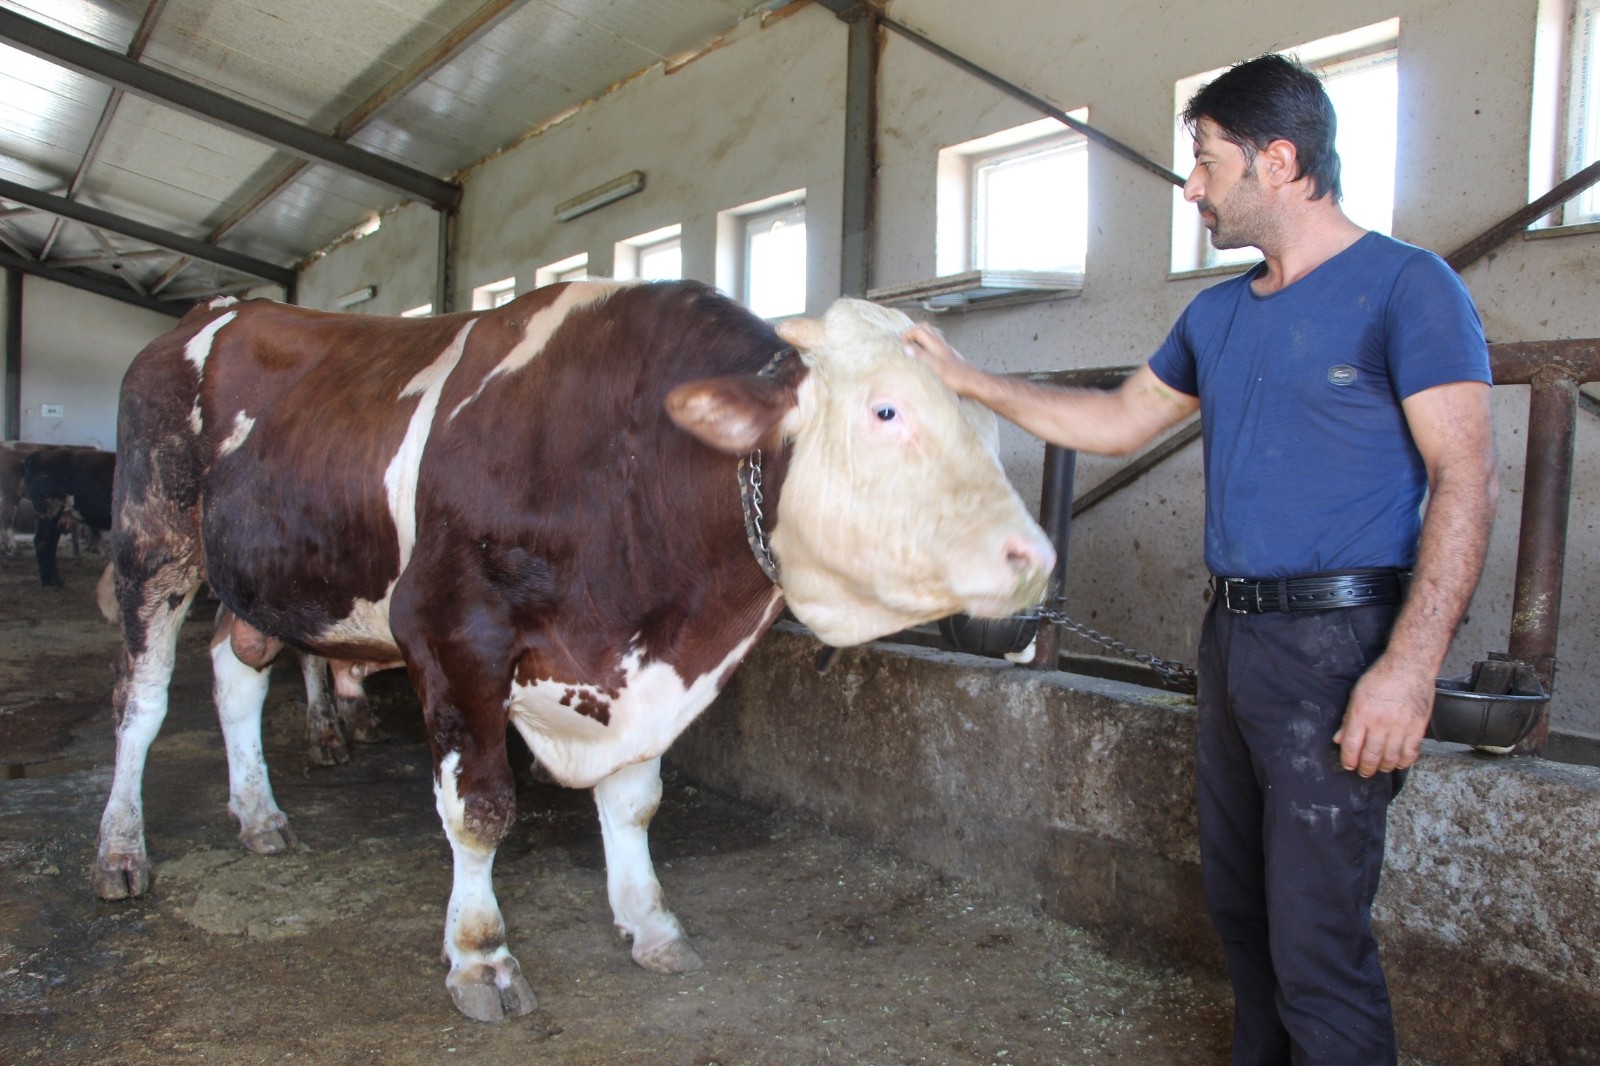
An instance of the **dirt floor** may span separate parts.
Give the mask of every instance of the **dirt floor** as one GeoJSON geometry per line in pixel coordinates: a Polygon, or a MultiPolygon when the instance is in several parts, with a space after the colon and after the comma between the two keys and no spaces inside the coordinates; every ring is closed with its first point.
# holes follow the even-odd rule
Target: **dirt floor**
{"type": "Polygon", "coordinates": [[[0,1063],[349,1063],[542,1062],[572,1064],[1126,1064],[1162,1066],[1225,1062],[1230,1008],[1226,985],[1214,976],[1130,966],[1103,954],[1086,933],[980,896],[932,870],[789,816],[745,807],[670,774],[651,844],[665,893],[708,965],[699,973],[667,978],[636,968],[611,928],[597,820],[588,794],[521,779],[518,823],[499,853],[494,873],[513,948],[541,1001],[534,1013],[493,1026],[468,1021],[452,1008],[438,956],[451,861],[433,806],[430,767],[416,702],[400,672],[376,677],[370,687],[390,741],[356,749],[348,766],[316,768],[306,759],[300,675],[291,657],[277,666],[263,728],[273,787],[299,838],[297,851],[273,858],[244,853],[227,812],[225,759],[209,701],[208,612],[185,624],[170,714],[150,759],[145,788],[148,841],[157,880],[148,898],[104,904],[87,881],[111,767],[110,660],[118,638],[92,605],[99,557],[63,558],[66,591],[41,589],[27,550],[0,562],[0,854],[0,1063]]]}

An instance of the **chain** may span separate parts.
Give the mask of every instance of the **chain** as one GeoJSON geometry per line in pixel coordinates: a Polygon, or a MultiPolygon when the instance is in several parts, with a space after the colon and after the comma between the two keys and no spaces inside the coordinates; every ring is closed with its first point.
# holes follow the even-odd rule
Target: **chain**
{"type": "Polygon", "coordinates": [[[1040,619],[1061,625],[1070,631],[1149,666],[1170,682],[1192,687],[1198,683],[1195,670],[1176,660],[1164,660],[1150,653],[1137,650],[1120,641],[1105,635],[1069,617],[1062,612],[1040,607],[1038,612],[1040,619]]]}
{"type": "Polygon", "coordinates": [[[778,567],[767,540],[763,507],[764,497],[762,485],[762,454],[759,449],[741,458],[738,467],[738,475],[741,492],[741,499],[748,542],[757,561],[767,578],[775,584],[779,584],[778,567]]]}

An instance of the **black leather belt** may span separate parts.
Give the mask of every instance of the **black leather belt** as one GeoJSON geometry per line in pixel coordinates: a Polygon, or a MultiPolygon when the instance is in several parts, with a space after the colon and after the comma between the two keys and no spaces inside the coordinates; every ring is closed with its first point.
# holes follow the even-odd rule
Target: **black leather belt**
{"type": "Polygon", "coordinates": [[[1410,570],[1373,570],[1282,579],[1212,578],[1213,589],[1222,598],[1224,607],[1232,613],[1261,613],[1285,611],[1318,610],[1368,605],[1396,604],[1402,601],[1411,575],[1410,570]]]}

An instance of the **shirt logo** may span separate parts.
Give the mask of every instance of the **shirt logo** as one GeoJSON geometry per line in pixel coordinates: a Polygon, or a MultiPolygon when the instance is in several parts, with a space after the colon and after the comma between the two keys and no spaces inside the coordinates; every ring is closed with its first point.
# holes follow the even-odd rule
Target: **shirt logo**
{"type": "Polygon", "coordinates": [[[1327,376],[1328,381],[1335,386],[1349,386],[1356,382],[1358,375],[1357,369],[1348,365],[1336,365],[1329,369],[1327,376]]]}

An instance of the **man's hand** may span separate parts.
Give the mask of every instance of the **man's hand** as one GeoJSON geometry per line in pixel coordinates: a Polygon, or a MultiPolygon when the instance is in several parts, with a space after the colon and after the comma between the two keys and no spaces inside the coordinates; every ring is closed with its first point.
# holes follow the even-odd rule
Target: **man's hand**
{"type": "Polygon", "coordinates": [[[918,323],[902,333],[901,338],[907,354],[932,369],[948,388],[960,395],[972,397],[977,384],[987,375],[966,361],[946,340],[937,328],[925,323],[918,323]]]}
{"type": "Polygon", "coordinates": [[[1340,748],[1340,761],[1344,768],[1369,778],[1376,773],[1408,768],[1417,761],[1432,709],[1435,681],[1430,671],[1410,668],[1382,655],[1360,679],[1353,689],[1341,729],[1333,738],[1340,748]]]}

